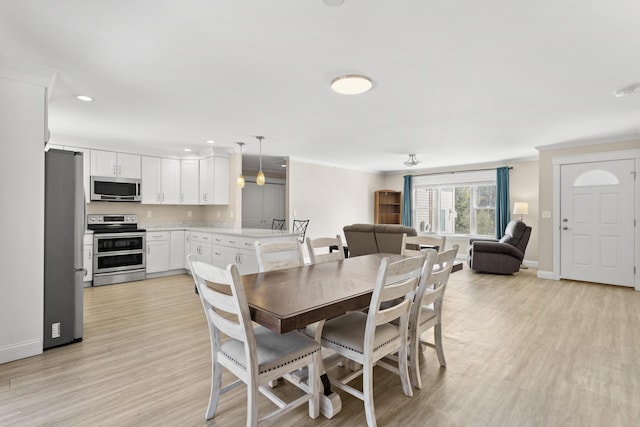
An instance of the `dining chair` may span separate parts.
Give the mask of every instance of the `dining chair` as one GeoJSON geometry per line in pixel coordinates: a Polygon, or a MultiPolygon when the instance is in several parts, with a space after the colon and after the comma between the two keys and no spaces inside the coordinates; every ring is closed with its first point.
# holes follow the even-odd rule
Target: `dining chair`
{"type": "Polygon", "coordinates": [[[409,315],[409,367],[412,385],[418,389],[422,386],[421,382],[419,362],[419,350],[423,350],[423,345],[435,348],[440,365],[446,367],[442,341],[442,312],[444,295],[458,249],[458,244],[454,244],[452,248],[446,251],[437,253],[433,250],[429,250],[425,264],[425,271],[419,283],[409,315]],[[434,343],[429,343],[421,336],[432,327],[434,331],[434,343]]]}
{"type": "Polygon", "coordinates": [[[304,259],[301,245],[298,240],[288,240],[286,241],[268,241],[266,242],[256,241],[255,246],[259,271],[262,272],[294,267],[298,267],[304,265],[304,259]]]}
{"type": "Polygon", "coordinates": [[[284,230],[284,228],[286,221],[285,219],[273,219],[271,229],[276,230],[284,230]]]}
{"type": "Polygon", "coordinates": [[[357,363],[361,368],[341,379],[329,378],[332,385],[364,401],[366,419],[369,426],[376,426],[373,393],[373,367],[386,355],[398,353],[399,357],[398,368],[385,364],[380,366],[390,369],[400,375],[403,393],[410,398],[413,394],[409,376],[407,360],[408,338],[408,318],[411,303],[424,267],[425,255],[421,254],[414,257],[406,258],[391,263],[387,257],[381,261],[368,312],[353,311],[325,322],[321,335],[322,346],[334,351],[339,355],[357,363]],[[359,375],[363,375],[363,386],[361,391],[347,384],[359,375]],[[382,309],[381,303],[395,301],[394,305],[382,309]],[[398,325],[389,323],[397,319],[398,325]]]}
{"type": "Polygon", "coordinates": [[[294,331],[284,334],[275,333],[261,326],[253,326],[246,298],[236,264],[230,264],[225,270],[200,261],[192,254],[187,257],[209,325],[212,365],[212,379],[209,402],[205,416],[207,420],[214,418],[221,395],[243,383],[247,385],[247,426],[256,426],[258,422],[258,391],[263,394],[279,408],[259,420],[271,420],[309,401],[309,416],[316,419],[319,414],[319,389],[320,345],[312,339],[294,331]],[[306,367],[308,371],[308,392],[290,402],[284,402],[264,385],[288,373],[306,367]],[[222,370],[223,366],[239,379],[232,383],[222,387],[222,370]],[[208,287],[207,281],[213,285],[208,287]],[[228,337],[223,340],[223,334],[228,337]]]}
{"type": "Polygon", "coordinates": [[[306,231],[309,224],[310,220],[295,220],[294,218],[293,223],[293,232],[299,235],[299,240],[302,244],[304,242],[305,238],[306,231]]]}
{"type": "Polygon", "coordinates": [[[427,235],[411,236],[407,236],[405,232],[402,239],[401,250],[402,255],[406,255],[411,256],[415,254],[426,247],[435,248],[439,253],[445,250],[446,236],[427,235]]]}
{"type": "Polygon", "coordinates": [[[307,239],[306,241],[307,247],[312,264],[316,264],[337,261],[341,261],[345,259],[344,250],[340,235],[336,235],[336,238],[323,237],[312,239],[307,239]],[[330,247],[337,247],[337,252],[331,252],[330,247]],[[317,249],[321,249],[323,252],[316,252],[317,249]]]}

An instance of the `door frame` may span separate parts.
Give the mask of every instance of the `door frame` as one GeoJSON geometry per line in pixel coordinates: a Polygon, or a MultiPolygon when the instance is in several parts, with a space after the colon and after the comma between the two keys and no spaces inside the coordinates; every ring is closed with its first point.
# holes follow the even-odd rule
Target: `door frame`
{"type": "Polygon", "coordinates": [[[562,278],[560,268],[560,239],[561,221],[560,217],[561,197],[560,174],[562,165],[603,161],[618,160],[625,160],[629,159],[634,160],[635,166],[636,176],[634,188],[636,225],[634,228],[634,260],[636,268],[634,276],[634,285],[636,291],[640,291],[640,253],[640,227],[637,223],[637,218],[640,213],[640,185],[638,181],[637,173],[640,168],[640,149],[590,153],[562,156],[556,156],[552,158],[553,172],[553,263],[552,279],[559,280],[562,278]]]}

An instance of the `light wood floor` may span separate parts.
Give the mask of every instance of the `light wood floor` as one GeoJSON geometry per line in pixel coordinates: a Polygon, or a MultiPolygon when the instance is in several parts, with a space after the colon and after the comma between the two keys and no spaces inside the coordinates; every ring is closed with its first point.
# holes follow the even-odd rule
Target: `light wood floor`
{"type": "MultiPolygon", "coordinates": [[[[452,274],[444,301],[444,345],[448,368],[439,368],[434,350],[427,348],[422,363],[423,389],[415,392],[413,399],[402,396],[399,378],[381,368],[375,372],[375,401],[378,423],[382,426],[632,426],[640,421],[640,293],[632,289],[576,282],[539,280],[534,269],[524,270],[514,276],[479,275],[466,270],[452,274]]],[[[240,426],[245,424],[245,387],[239,388],[223,396],[216,421],[204,422],[210,382],[209,338],[205,319],[190,276],[182,275],[132,283],[85,289],[85,330],[83,342],[47,351],[42,355],[0,365],[0,426],[240,426]]],[[[304,407],[274,422],[280,427],[305,425],[316,426],[365,426],[363,403],[343,393],[343,411],[333,419],[309,419],[304,407]]],[[[289,386],[280,386],[282,394],[297,392],[289,386]]],[[[261,407],[271,407],[264,398],[261,407]]]]}

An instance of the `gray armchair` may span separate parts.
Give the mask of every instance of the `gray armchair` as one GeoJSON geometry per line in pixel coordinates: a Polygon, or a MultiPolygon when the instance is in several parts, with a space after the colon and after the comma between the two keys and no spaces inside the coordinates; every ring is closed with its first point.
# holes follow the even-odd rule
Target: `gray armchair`
{"type": "Polygon", "coordinates": [[[523,222],[519,220],[513,220],[507,226],[505,230],[505,234],[500,240],[478,239],[471,239],[468,256],[468,263],[470,268],[477,272],[482,272],[498,274],[511,274],[517,272],[521,266],[532,229],[523,222]]]}

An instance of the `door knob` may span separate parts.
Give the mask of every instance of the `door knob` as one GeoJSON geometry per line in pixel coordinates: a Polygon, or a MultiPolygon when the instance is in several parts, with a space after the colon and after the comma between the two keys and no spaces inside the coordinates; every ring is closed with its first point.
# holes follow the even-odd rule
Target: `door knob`
{"type": "Polygon", "coordinates": [[[568,230],[568,227],[567,226],[563,226],[562,229],[564,230],[568,230]]]}

